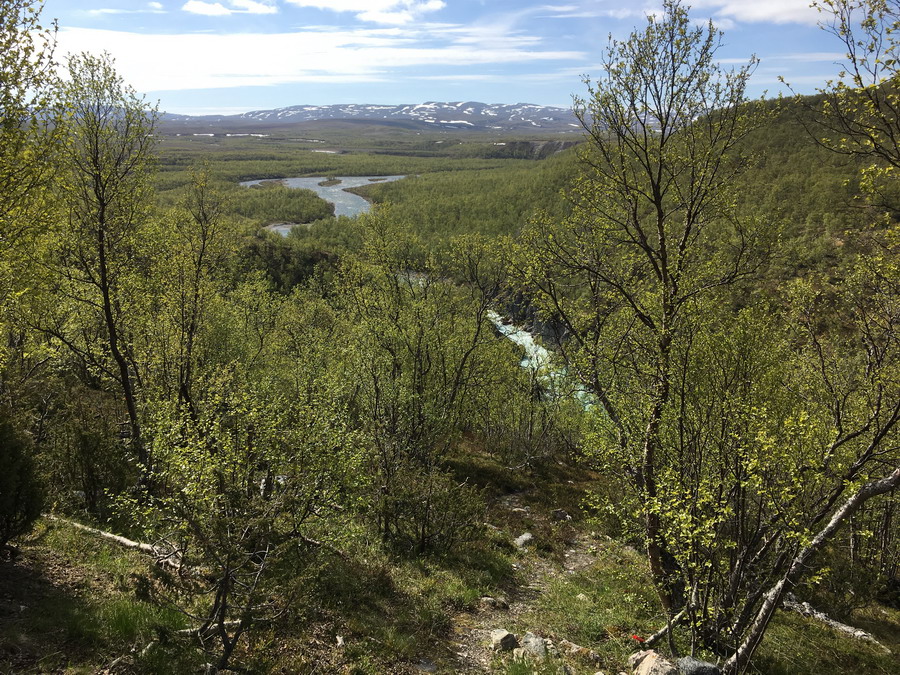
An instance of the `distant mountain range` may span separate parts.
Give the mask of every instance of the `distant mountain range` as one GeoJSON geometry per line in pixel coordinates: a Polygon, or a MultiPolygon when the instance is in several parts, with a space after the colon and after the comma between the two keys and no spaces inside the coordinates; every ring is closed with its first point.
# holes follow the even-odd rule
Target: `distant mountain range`
{"type": "Polygon", "coordinates": [[[320,106],[299,105],[269,110],[260,110],[234,115],[208,115],[200,116],[164,114],[162,120],[166,125],[195,127],[201,125],[225,127],[278,126],[326,120],[365,121],[372,123],[401,123],[405,126],[462,130],[535,131],[578,132],[582,129],[572,109],[523,103],[511,104],[488,104],[470,101],[458,102],[429,102],[418,104],[392,105],[344,104],[320,106]]]}

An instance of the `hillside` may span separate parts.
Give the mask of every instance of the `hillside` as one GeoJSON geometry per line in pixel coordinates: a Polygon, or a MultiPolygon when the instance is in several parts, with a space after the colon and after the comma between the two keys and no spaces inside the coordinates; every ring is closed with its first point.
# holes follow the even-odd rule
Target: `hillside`
{"type": "MultiPolygon", "coordinates": [[[[900,190],[900,60],[865,51],[895,45],[900,4],[878,4],[860,29],[883,39],[849,41],[861,54],[849,66],[893,74],[889,83],[866,88],[839,86],[814,97],[759,101],[747,94],[754,63],[731,71],[720,66],[721,32],[673,0],[625,40],[610,40],[584,101],[586,134],[564,109],[460,103],[300,106],[228,117],[158,119],[143,97],[122,80],[108,54],[70,56],[63,81],[53,55],[55,24],[41,21],[39,0],[0,4],[4,75],[0,80],[0,511],[0,673],[203,673],[595,675],[746,675],[895,674],[900,642],[900,190]]],[[[187,3],[206,12],[233,13],[223,5],[187,3]]],[[[228,5],[275,10],[273,5],[237,1],[228,5]]]]}

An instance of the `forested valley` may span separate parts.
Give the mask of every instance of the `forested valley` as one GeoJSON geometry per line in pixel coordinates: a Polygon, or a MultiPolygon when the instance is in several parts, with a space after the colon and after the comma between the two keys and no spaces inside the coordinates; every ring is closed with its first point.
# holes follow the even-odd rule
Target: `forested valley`
{"type": "Polygon", "coordinates": [[[14,673],[724,673],[896,673],[900,646],[900,200],[900,4],[894,0],[823,0],[823,27],[848,56],[843,78],[814,95],[750,100],[745,91],[756,62],[725,71],[716,61],[722,33],[694,22],[678,0],[606,48],[602,71],[572,89],[583,131],[576,144],[551,138],[333,125],[300,131],[275,127],[258,136],[175,134],[151,105],[122,80],[108,54],[80,54],[55,63],[53,26],[34,0],[0,3],[0,671],[14,673]],[[361,217],[334,216],[334,206],[308,190],[286,187],[283,177],[405,176],[353,189],[373,206],[361,217]]]}

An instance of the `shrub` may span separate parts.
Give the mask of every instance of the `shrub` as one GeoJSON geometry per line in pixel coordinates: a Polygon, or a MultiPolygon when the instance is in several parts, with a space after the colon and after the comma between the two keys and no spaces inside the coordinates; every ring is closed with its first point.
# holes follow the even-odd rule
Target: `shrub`
{"type": "Polygon", "coordinates": [[[36,479],[29,444],[25,438],[19,434],[7,420],[0,419],[0,467],[4,467],[0,474],[0,549],[5,548],[10,540],[29,531],[33,523],[40,514],[43,501],[42,494],[36,479]]]}

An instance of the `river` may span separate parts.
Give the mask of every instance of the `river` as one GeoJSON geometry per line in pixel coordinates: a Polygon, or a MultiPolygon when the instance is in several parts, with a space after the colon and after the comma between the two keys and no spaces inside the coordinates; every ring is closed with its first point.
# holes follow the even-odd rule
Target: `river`
{"type": "MultiPolygon", "coordinates": [[[[314,191],[323,199],[333,204],[335,208],[335,216],[343,216],[354,217],[369,211],[371,204],[358,195],[345,191],[349,188],[354,188],[381,182],[392,182],[405,177],[401,175],[393,176],[371,176],[335,177],[334,180],[339,182],[332,185],[319,185],[324,182],[333,182],[327,177],[300,177],[280,179],[279,182],[290,188],[308,189],[314,191]]],[[[285,223],[276,225],[270,228],[285,236],[293,225],[285,223]]],[[[265,180],[241,181],[242,186],[249,187],[266,182],[265,180]]]]}
{"type": "Polygon", "coordinates": [[[500,334],[522,348],[524,353],[520,363],[521,367],[531,370],[544,387],[547,396],[572,396],[579,401],[584,409],[588,410],[595,406],[597,402],[594,396],[585,388],[569,378],[565,367],[555,366],[552,362],[551,352],[537,341],[534,335],[526,329],[515,326],[494,310],[488,312],[488,318],[500,334]]]}
{"type": "MultiPolygon", "coordinates": [[[[353,217],[368,212],[372,205],[364,199],[345,190],[352,188],[379,182],[393,182],[406,176],[386,176],[335,177],[336,184],[322,186],[322,182],[332,182],[326,177],[308,177],[286,178],[279,181],[288,187],[314,190],[320,197],[335,205],[335,216],[346,216],[353,217]]],[[[496,312],[490,311],[487,316],[499,332],[524,350],[521,366],[531,370],[552,389],[556,389],[565,377],[565,370],[551,369],[551,353],[537,342],[531,333],[510,323],[505,323],[503,318],[496,312]]],[[[273,230],[285,236],[295,224],[286,223],[269,226],[273,230]]],[[[582,390],[576,390],[575,395],[588,408],[591,403],[589,396],[582,390]]],[[[242,186],[249,187],[263,183],[265,180],[241,181],[242,186]]]]}
{"type": "Polygon", "coordinates": [[[524,354],[520,365],[542,375],[546,375],[551,359],[549,351],[537,342],[531,333],[510,323],[506,323],[499,313],[489,310],[488,317],[500,333],[513,342],[523,348],[524,354]]]}

